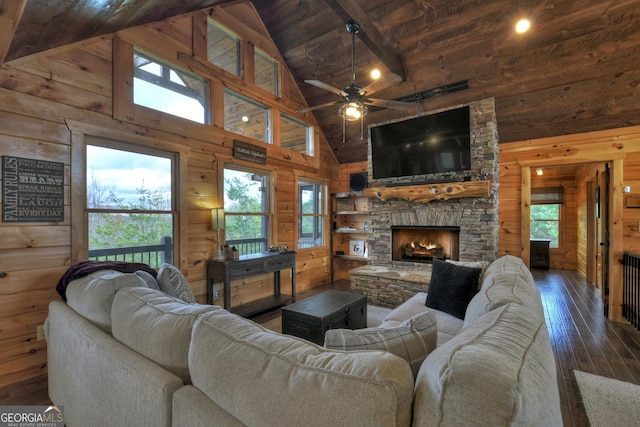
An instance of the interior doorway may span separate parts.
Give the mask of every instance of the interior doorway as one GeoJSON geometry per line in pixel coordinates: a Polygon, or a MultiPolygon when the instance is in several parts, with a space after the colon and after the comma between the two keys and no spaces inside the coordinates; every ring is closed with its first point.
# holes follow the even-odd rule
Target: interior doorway
{"type": "Polygon", "coordinates": [[[609,185],[610,179],[609,164],[605,163],[595,171],[595,175],[593,181],[588,181],[587,186],[588,195],[593,194],[588,199],[587,211],[588,221],[592,222],[591,226],[587,227],[588,233],[590,229],[593,233],[588,236],[587,241],[588,245],[587,252],[591,256],[586,260],[589,267],[589,260],[593,260],[591,269],[592,279],[602,298],[604,309],[604,315],[608,317],[609,277],[609,259],[610,237],[609,223],[610,207],[610,198],[609,185]]]}

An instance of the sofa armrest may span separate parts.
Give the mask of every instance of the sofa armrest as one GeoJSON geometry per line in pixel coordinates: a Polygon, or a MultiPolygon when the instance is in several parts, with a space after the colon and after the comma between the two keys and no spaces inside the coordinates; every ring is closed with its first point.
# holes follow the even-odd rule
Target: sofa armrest
{"type": "Polygon", "coordinates": [[[185,385],[181,379],[120,343],[61,302],[54,301],[49,304],[49,315],[47,321],[48,366],[49,380],[49,395],[54,404],[64,406],[65,423],[70,426],[113,426],[114,419],[107,414],[116,414],[118,425],[157,426],[171,426],[171,409],[173,392],[185,385]]]}

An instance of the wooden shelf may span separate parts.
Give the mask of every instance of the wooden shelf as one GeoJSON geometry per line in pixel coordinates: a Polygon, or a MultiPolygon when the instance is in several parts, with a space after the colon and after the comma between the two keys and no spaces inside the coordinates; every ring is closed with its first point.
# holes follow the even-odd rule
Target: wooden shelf
{"type": "Polygon", "coordinates": [[[267,310],[289,304],[293,302],[293,298],[294,297],[282,294],[280,295],[272,295],[240,305],[232,307],[230,311],[233,313],[243,317],[249,317],[267,310]]]}
{"type": "Polygon", "coordinates": [[[366,211],[357,211],[352,210],[348,211],[337,211],[333,213],[336,215],[368,215],[368,212],[366,211]]]}
{"type": "Polygon", "coordinates": [[[365,190],[366,196],[375,197],[383,201],[396,198],[425,203],[436,200],[445,200],[470,197],[488,197],[491,192],[491,180],[482,180],[480,181],[474,181],[452,182],[440,184],[432,184],[405,186],[369,188],[365,190]]]}
{"type": "Polygon", "coordinates": [[[334,257],[347,260],[358,261],[368,262],[369,258],[368,257],[353,255],[342,255],[334,254],[334,257]]]}

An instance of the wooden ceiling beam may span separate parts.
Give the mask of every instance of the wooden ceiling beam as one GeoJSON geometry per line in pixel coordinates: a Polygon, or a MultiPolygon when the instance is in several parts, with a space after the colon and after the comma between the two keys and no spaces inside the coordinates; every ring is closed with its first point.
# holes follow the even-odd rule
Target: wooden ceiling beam
{"type": "Polygon", "coordinates": [[[4,63],[5,59],[10,47],[13,37],[26,5],[27,0],[0,0],[0,66],[4,63]]]}
{"type": "Polygon", "coordinates": [[[406,72],[403,63],[402,58],[381,34],[359,5],[353,0],[325,0],[328,6],[346,23],[352,20],[358,22],[360,29],[357,34],[364,43],[384,64],[391,72],[400,76],[404,82],[406,79],[406,72]]]}

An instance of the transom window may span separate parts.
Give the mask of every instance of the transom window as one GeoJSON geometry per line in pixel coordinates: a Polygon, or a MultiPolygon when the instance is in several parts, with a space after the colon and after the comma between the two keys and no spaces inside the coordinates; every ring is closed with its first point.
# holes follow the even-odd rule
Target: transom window
{"type": "Polygon", "coordinates": [[[324,245],[324,226],[326,214],[325,186],[321,183],[305,179],[298,182],[298,209],[299,213],[298,220],[298,249],[315,247],[324,245]]]}
{"type": "Polygon", "coordinates": [[[228,131],[270,143],[269,109],[263,105],[251,99],[229,90],[225,90],[224,99],[224,129],[228,131]]]}
{"type": "Polygon", "coordinates": [[[240,61],[241,56],[240,49],[240,39],[231,31],[213,20],[209,19],[207,26],[207,60],[211,63],[239,77],[241,68],[240,61]]]}
{"type": "Polygon", "coordinates": [[[237,168],[224,168],[224,177],[225,243],[230,246],[234,246],[239,250],[241,255],[259,253],[268,249],[270,232],[270,176],[268,172],[247,168],[237,168]]]}
{"type": "Polygon", "coordinates": [[[256,47],[254,50],[254,80],[256,85],[276,95],[279,95],[279,69],[277,61],[256,47]]]}
{"type": "Polygon", "coordinates": [[[150,58],[138,51],[134,51],[134,62],[133,97],[135,104],[180,117],[200,123],[208,123],[208,110],[207,81],[197,75],[180,70],[164,62],[150,58]]]}
{"type": "Polygon", "coordinates": [[[97,138],[88,137],[86,148],[86,193],[88,221],[88,247],[90,260],[115,260],[131,262],[142,262],[156,268],[165,262],[173,264],[174,254],[174,220],[176,216],[175,178],[176,158],[175,154],[116,142],[97,138]]]}
{"type": "Polygon", "coordinates": [[[280,135],[281,147],[305,154],[314,155],[313,128],[298,120],[284,114],[280,114],[280,135]]]}

